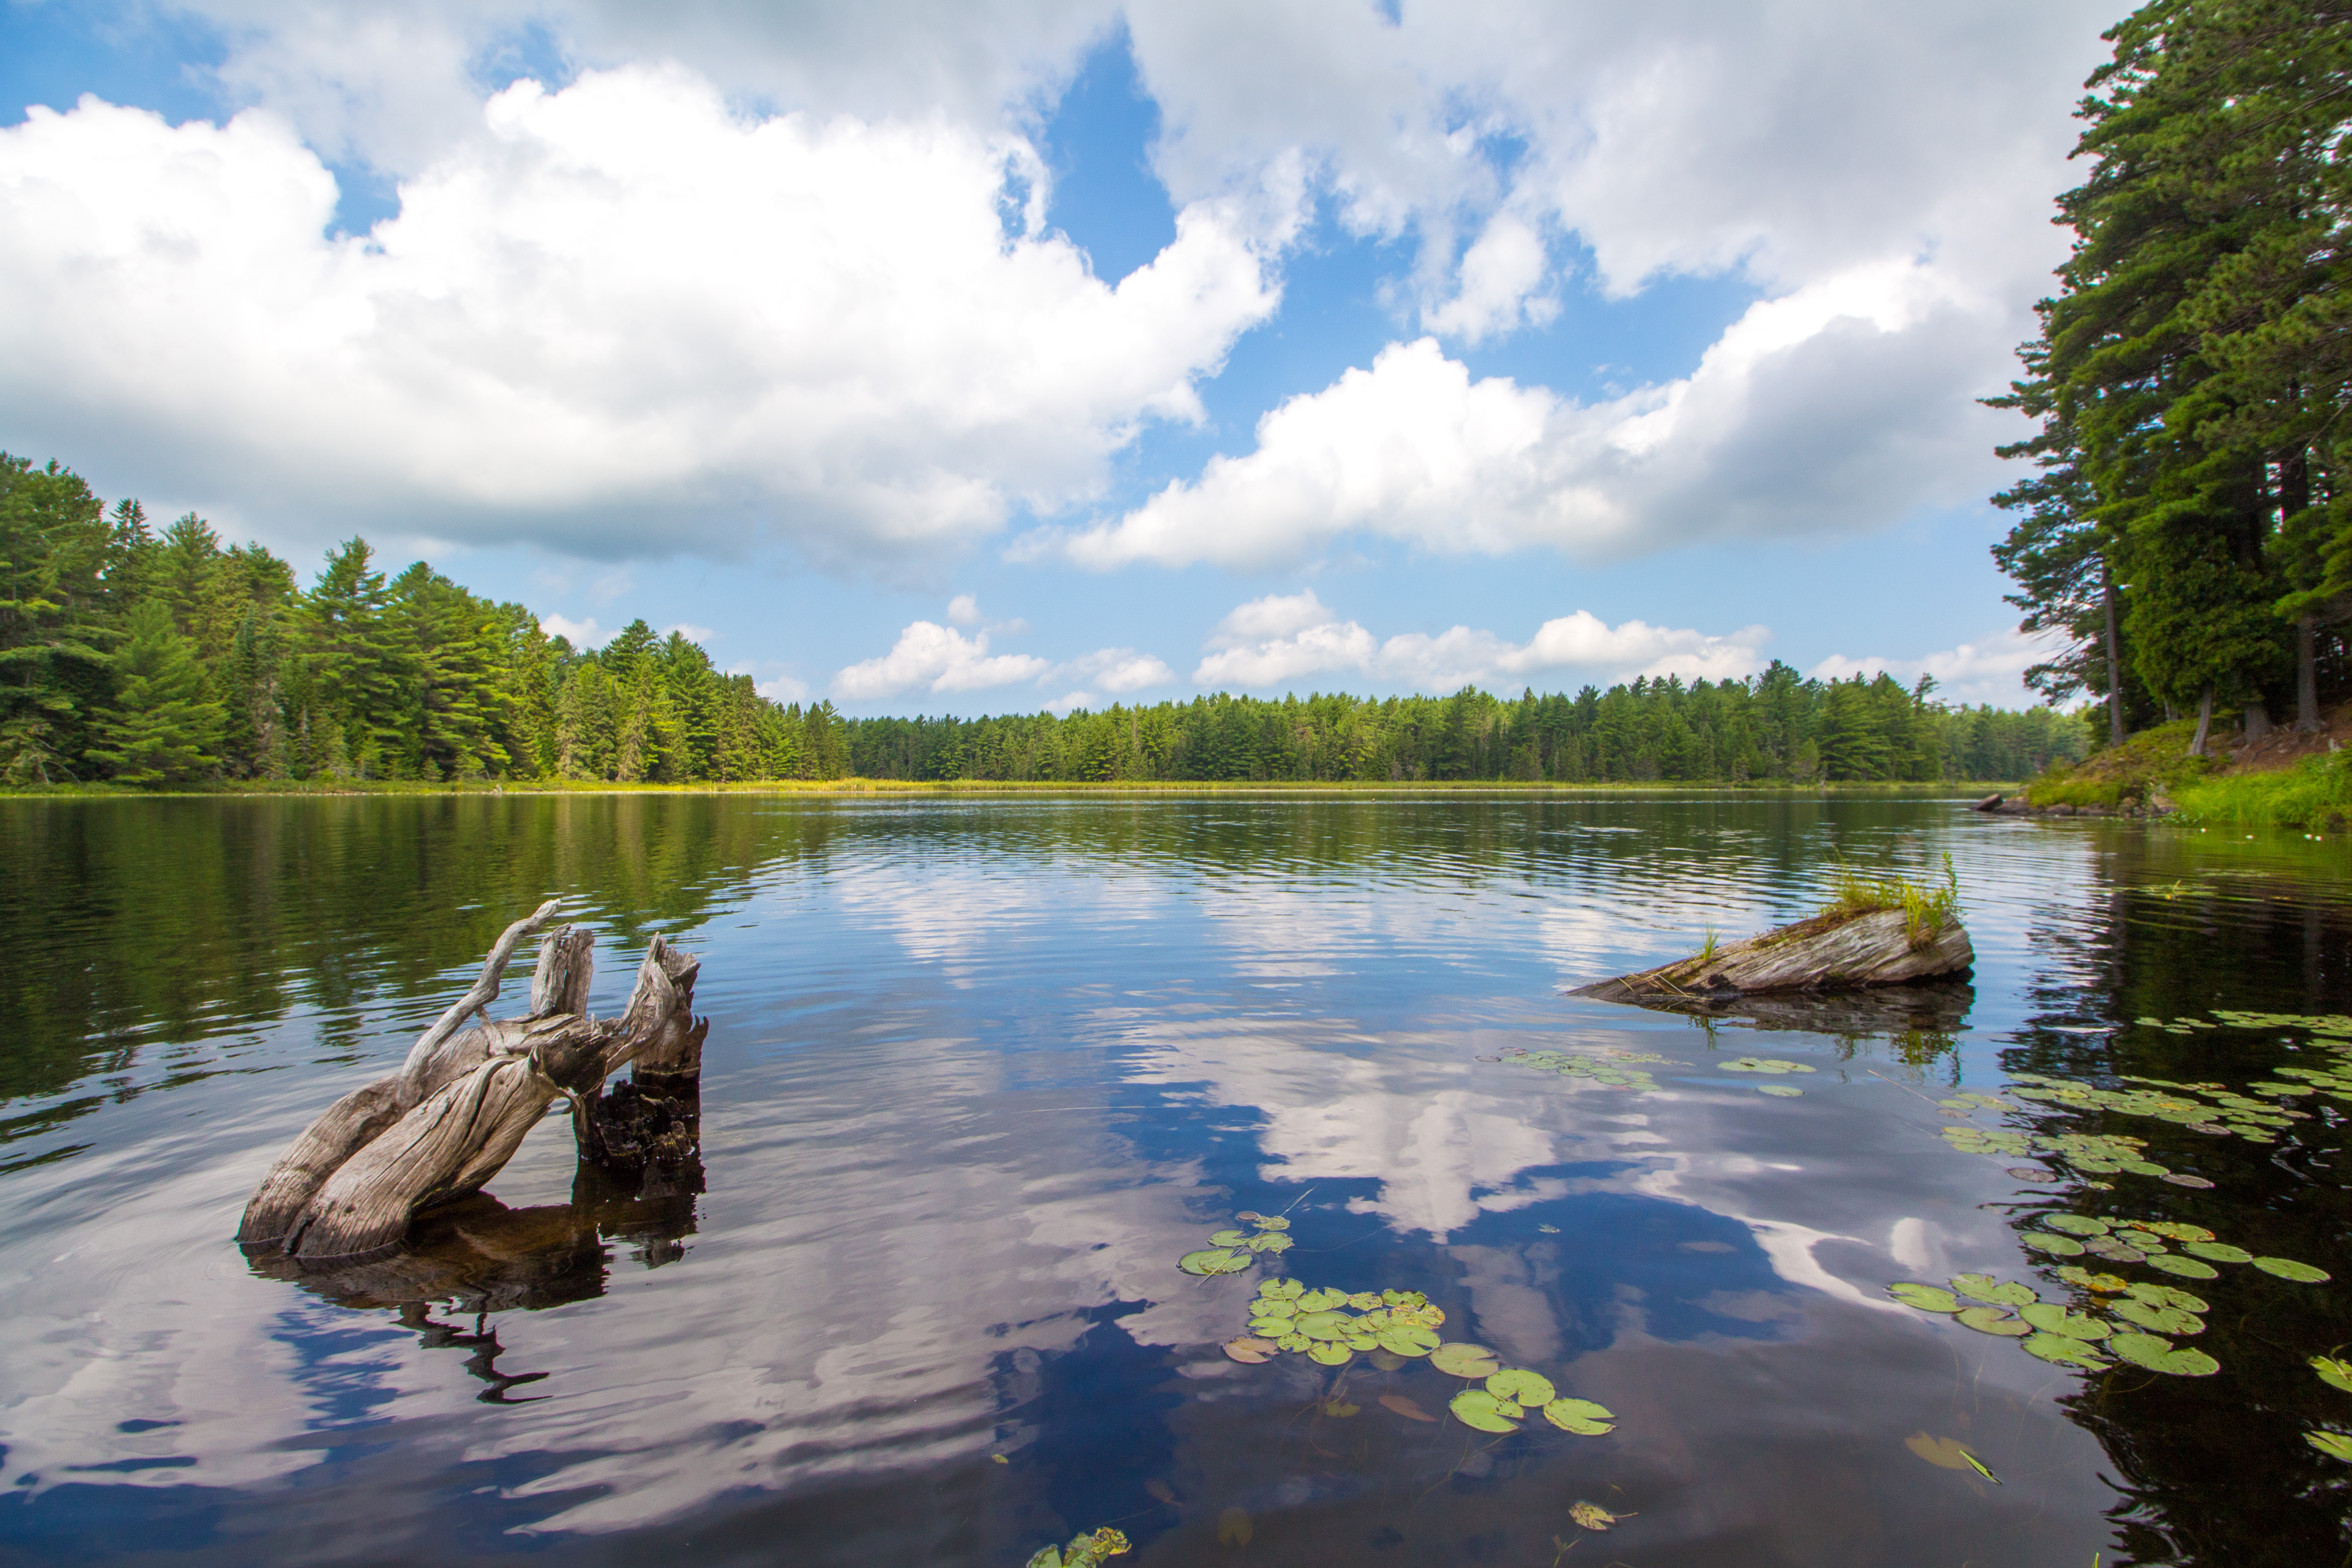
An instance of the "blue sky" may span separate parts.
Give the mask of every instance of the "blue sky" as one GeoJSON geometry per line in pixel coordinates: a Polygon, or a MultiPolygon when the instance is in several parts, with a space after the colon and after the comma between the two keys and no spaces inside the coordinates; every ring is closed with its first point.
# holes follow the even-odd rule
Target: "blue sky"
{"type": "Polygon", "coordinates": [[[1973,400],[2001,388],[2064,239],[2047,221],[2106,8],[2006,3],[1910,18],[1856,4],[1398,6],[1307,0],[1278,8],[1062,0],[916,0],[753,15],[725,5],[294,5],[0,2],[0,448],[64,462],[164,516],[190,509],[308,567],[352,531],[593,639],[636,617],[694,628],[720,664],[853,711],[988,711],[1189,696],[1200,690],[1567,689],[1647,673],[1738,676],[1777,658],[1811,672],[1934,672],[1950,695],[2017,706],[2030,659],[1985,549],[2006,526],[1983,498],[2009,479],[1989,449],[2015,430],[1973,400]]]}

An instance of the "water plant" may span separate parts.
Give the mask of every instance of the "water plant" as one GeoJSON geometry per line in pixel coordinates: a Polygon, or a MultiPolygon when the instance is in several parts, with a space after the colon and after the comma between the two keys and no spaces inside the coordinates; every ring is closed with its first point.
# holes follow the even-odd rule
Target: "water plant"
{"type": "Polygon", "coordinates": [[[1604,1088],[1647,1091],[1656,1087],[1654,1076],[1638,1064],[1658,1064],[1668,1059],[1656,1055],[1624,1051],[1588,1052],[1514,1049],[1505,1050],[1502,1058],[1515,1064],[1604,1088]]]}
{"type": "Polygon", "coordinates": [[[1883,910],[1899,909],[1904,912],[1906,940],[1914,952],[1927,946],[1942,928],[1958,921],[1959,891],[1952,856],[1944,854],[1942,886],[1923,886],[1899,875],[1868,877],[1840,858],[1829,880],[1829,897],[1820,911],[1822,916],[1846,919],[1883,910]]]}
{"type": "Polygon", "coordinates": [[[1096,1568],[1110,1557],[1128,1552],[1131,1544],[1122,1532],[1107,1526],[1089,1533],[1081,1533],[1065,1546],[1047,1545],[1029,1559],[1025,1568],[1096,1568]]]}
{"type": "Polygon", "coordinates": [[[1294,1245],[1286,1234],[1290,1221],[1278,1216],[1263,1216],[1248,1211],[1235,1216],[1256,1226],[1255,1234],[1227,1227],[1210,1235],[1208,1247],[1184,1255],[1178,1262],[1178,1268],[1187,1273],[1203,1277],[1239,1272],[1255,1261],[1258,1255],[1280,1253],[1294,1245]]]}

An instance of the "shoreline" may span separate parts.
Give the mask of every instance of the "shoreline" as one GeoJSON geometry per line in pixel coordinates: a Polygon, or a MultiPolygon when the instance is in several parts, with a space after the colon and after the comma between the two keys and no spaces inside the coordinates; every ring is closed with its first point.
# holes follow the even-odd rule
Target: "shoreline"
{"type": "Polygon", "coordinates": [[[1327,795],[1634,796],[1673,794],[1755,797],[1863,798],[1946,798],[1973,801],[1987,790],[2020,788],[2014,781],[1843,782],[1809,784],[1780,782],[1634,781],[1559,783],[1538,781],[916,781],[846,778],[832,780],[770,780],[727,783],[622,784],[606,781],[339,781],[320,784],[285,781],[237,781],[150,789],[108,783],[0,787],[0,800],[234,799],[629,795],[652,795],[795,796],[910,795],[1327,795]]]}

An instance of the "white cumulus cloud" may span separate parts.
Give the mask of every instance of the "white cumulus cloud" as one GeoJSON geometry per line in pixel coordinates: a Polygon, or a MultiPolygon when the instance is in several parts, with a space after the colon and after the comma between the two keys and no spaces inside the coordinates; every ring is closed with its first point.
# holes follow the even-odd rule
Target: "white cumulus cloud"
{"type": "Polygon", "coordinates": [[[1955,647],[1909,658],[1834,655],[1818,663],[1809,673],[1822,679],[1842,679],[1886,672],[1909,684],[1924,674],[1935,678],[1938,700],[1972,705],[1989,702],[2006,707],[2040,700],[2023,687],[2022,675],[2029,667],[2051,658],[2057,650],[2048,639],[2011,629],[1992,632],[1955,647]]]}
{"type": "Polygon", "coordinates": [[[1118,696],[1173,682],[1176,678],[1174,670],[1160,658],[1129,647],[1102,648],[1057,667],[1052,673],[1052,679],[1071,679],[1118,696]]]}
{"type": "Polygon", "coordinates": [[[850,701],[891,697],[919,688],[940,694],[977,690],[1039,678],[1054,668],[1049,660],[1027,655],[989,653],[989,634],[983,630],[968,638],[953,628],[919,620],[903,629],[889,653],[841,668],[832,682],[832,695],[850,701]]]}
{"type": "Polygon", "coordinates": [[[594,617],[576,621],[561,615],[549,615],[541,617],[540,623],[541,630],[551,637],[561,637],[569,640],[576,648],[593,649],[600,647],[615,634],[603,628],[594,617]]]}

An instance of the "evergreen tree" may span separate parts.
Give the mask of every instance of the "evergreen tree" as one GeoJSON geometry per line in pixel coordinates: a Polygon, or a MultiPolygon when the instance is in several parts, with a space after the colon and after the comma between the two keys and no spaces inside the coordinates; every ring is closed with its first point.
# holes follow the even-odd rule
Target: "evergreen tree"
{"type": "Polygon", "coordinates": [[[184,781],[213,768],[225,719],[222,704],[205,699],[204,675],[190,641],[176,629],[170,603],[159,596],[139,602],[128,616],[123,643],[115,659],[119,680],[119,695],[100,724],[103,744],[91,746],[89,755],[110,765],[120,781],[140,784],[184,781]]]}

